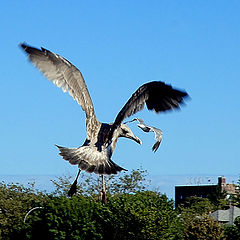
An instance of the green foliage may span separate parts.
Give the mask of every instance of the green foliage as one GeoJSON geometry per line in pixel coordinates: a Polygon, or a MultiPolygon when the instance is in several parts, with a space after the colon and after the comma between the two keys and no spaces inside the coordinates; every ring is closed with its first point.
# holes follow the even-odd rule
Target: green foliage
{"type": "MultiPolygon", "coordinates": [[[[194,197],[188,199],[183,206],[177,209],[173,208],[173,201],[168,200],[166,196],[158,192],[146,191],[146,187],[150,184],[146,179],[146,171],[139,169],[116,176],[110,176],[105,178],[108,195],[108,200],[106,204],[103,204],[96,199],[101,188],[101,183],[96,175],[81,174],[78,186],[78,194],[69,199],[66,195],[69,189],[71,182],[69,177],[63,177],[53,181],[57,189],[50,195],[34,190],[34,184],[27,187],[17,184],[0,184],[0,239],[8,240],[12,239],[16,240],[21,239],[42,239],[46,240],[77,239],[122,239],[120,240],[135,239],[141,240],[148,239],[152,239],[171,240],[175,239],[194,240],[194,239],[215,240],[219,239],[224,240],[240,240],[240,218],[236,218],[234,226],[223,226],[214,221],[208,214],[216,209],[212,200],[194,197]],[[35,207],[43,207],[35,210],[29,214],[25,223],[23,221],[28,211],[35,207]]],[[[215,198],[217,204],[222,196],[215,198]]]]}
{"type": "Polygon", "coordinates": [[[151,185],[149,180],[148,182],[146,178],[147,174],[147,171],[140,168],[141,169],[133,170],[128,174],[128,172],[125,172],[118,175],[113,175],[108,177],[107,182],[107,190],[109,194],[113,195],[127,193],[135,193],[137,192],[146,190],[147,186],[151,185]]]}
{"type": "MultiPolygon", "coordinates": [[[[113,195],[127,193],[135,193],[139,191],[144,191],[150,185],[150,181],[147,181],[146,177],[147,175],[147,171],[140,168],[141,169],[133,170],[130,173],[126,172],[119,173],[118,175],[105,175],[106,190],[109,195],[113,195]]],[[[99,176],[95,174],[88,174],[81,171],[78,182],[77,187],[77,195],[85,195],[94,197],[98,195],[101,188],[101,181],[99,176]]],[[[71,180],[72,180],[70,176],[63,176],[51,181],[55,185],[56,191],[52,194],[60,196],[66,196],[72,184],[71,180]]]]}
{"type": "Polygon", "coordinates": [[[71,183],[69,178],[60,178],[54,182],[57,190],[51,195],[47,195],[33,190],[33,188],[27,188],[17,185],[3,185],[0,190],[2,198],[1,209],[8,212],[1,215],[1,227],[2,239],[90,239],[180,239],[181,233],[179,219],[173,207],[173,202],[168,200],[166,196],[156,192],[144,191],[148,183],[146,180],[146,171],[140,169],[114,177],[111,176],[106,178],[108,194],[108,200],[106,204],[101,204],[97,199],[98,192],[101,187],[96,175],[82,175],[83,178],[79,180],[78,194],[71,198],[65,197],[71,183]],[[28,217],[26,223],[23,222],[24,217],[28,211],[35,207],[43,207],[32,212],[28,217]]]}
{"type": "Polygon", "coordinates": [[[231,197],[232,203],[234,205],[240,208],[240,177],[236,186],[236,189],[238,189],[237,193],[235,193],[237,194],[231,197]]]}
{"type": "Polygon", "coordinates": [[[101,236],[100,222],[98,222],[99,216],[99,210],[102,207],[100,203],[92,200],[91,198],[82,196],[78,196],[71,199],[64,197],[54,197],[47,202],[44,206],[43,211],[37,212],[35,218],[31,218],[30,227],[25,231],[25,235],[31,237],[28,239],[54,239],[58,240],[63,239],[102,239],[101,236]]]}
{"type": "Polygon", "coordinates": [[[71,199],[64,197],[54,197],[45,204],[43,210],[35,213],[35,217],[31,218],[30,226],[25,232],[25,236],[30,236],[32,240],[39,236],[42,239],[119,239],[179,239],[180,232],[178,226],[180,227],[179,221],[173,207],[173,202],[168,200],[166,196],[157,193],[146,191],[148,192],[139,192],[135,194],[124,194],[120,196],[114,196],[109,199],[107,204],[102,205],[99,201],[94,201],[91,197],[83,196],[75,196],[71,199]]]}
{"type": "Polygon", "coordinates": [[[223,234],[225,233],[224,232],[223,228],[208,215],[205,214],[200,216],[186,215],[182,218],[184,221],[184,232],[183,230],[185,240],[217,240],[224,239],[223,234]]]}
{"type": "Polygon", "coordinates": [[[237,217],[234,222],[235,225],[230,225],[225,227],[225,236],[227,240],[240,240],[240,217],[237,217]]]}
{"type": "Polygon", "coordinates": [[[213,205],[215,210],[220,209],[222,209],[226,207],[228,203],[228,201],[226,199],[227,194],[226,191],[222,191],[220,187],[218,185],[216,193],[210,195],[209,198],[209,199],[213,205]]]}
{"type": "Polygon", "coordinates": [[[0,185],[0,238],[5,240],[10,239],[17,239],[15,235],[16,232],[23,227],[23,221],[24,217],[28,211],[34,207],[42,204],[46,200],[45,195],[41,193],[34,190],[34,183],[27,187],[17,184],[5,184],[3,181],[0,185]]]}
{"type": "Polygon", "coordinates": [[[185,202],[180,208],[181,208],[183,212],[188,212],[188,214],[191,213],[195,215],[198,215],[207,214],[214,210],[214,206],[209,199],[205,198],[195,197],[188,197],[185,202]]]}
{"type": "Polygon", "coordinates": [[[181,220],[183,228],[183,235],[184,239],[189,240],[213,240],[224,239],[223,236],[224,230],[219,223],[214,221],[212,217],[209,216],[209,213],[214,210],[215,206],[211,202],[209,199],[197,197],[190,197],[180,209],[181,213],[181,220]]]}
{"type": "Polygon", "coordinates": [[[168,200],[166,196],[153,192],[147,191],[145,192],[139,192],[135,194],[124,194],[117,197],[111,198],[107,205],[107,206],[111,212],[111,219],[110,223],[111,231],[107,231],[112,235],[107,235],[107,239],[174,239],[178,239],[180,231],[179,230],[180,227],[179,220],[176,213],[173,208],[173,202],[168,200]]]}
{"type": "MultiPolygon", "coordinates": [[[[77,194],[80,195],[94,195],[98,194],[100,188],[100,184],[98,175],[94,174],[88,174],[84,172],[82,172],[79,177],[77,187],[77,194]]],[[[55,187],[55,192],[54,190],[53,195],[60,196],[67,196],[67,194],[72,184],[72,178],[73,177],[64,175],[65,176],[58,177],[54,180],[52,180],[52,184],[53,183],[55,187]]]]}

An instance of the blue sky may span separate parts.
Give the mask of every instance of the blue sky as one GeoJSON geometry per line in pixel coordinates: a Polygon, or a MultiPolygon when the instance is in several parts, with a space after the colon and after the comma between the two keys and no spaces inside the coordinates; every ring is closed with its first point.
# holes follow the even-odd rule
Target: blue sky
{"type": "Polygon", "coordinates": [[[240,1],[160,1],[124,1],[19,1],[11,2],[6,1],[1,3],[0,29],[1,33],[0,104],[1,111],[0,126],[1,133],[0,142],[0,174],[53,174],[76,173],[78,168],[61,159],[54,144],[70,147],[79,147],[86,138],[84,114],[80,107],[69,95],[64,93],[45,78],[27,60],[25,55],[18,46],[21,41],[37,47],[42,46],[65,57],[80,69],[85,79],[93,101],[98,119],[103,122],[112,122],[118,112],[135,90],[141,85],[149,81],[156,80],[167,82],[178,88],[186,90],[191,97],[182,110],[158,115],[146,110],[135,115],[144,119],[146,123],[162,129],[164,136],[162,144],[156,154],[151,151],[154,140],[154,135],[144,133],[133,124],[130,126],[136,135],[141,138],[143,145],[141,146],[127,139],[120,139],[112,159],[121,166],[130,170],[141,167],[153,175],[176,175],[209,174],[214,175],[239,174],[240,146],[240,102],[239,97],[240,77],[240,1]]]}

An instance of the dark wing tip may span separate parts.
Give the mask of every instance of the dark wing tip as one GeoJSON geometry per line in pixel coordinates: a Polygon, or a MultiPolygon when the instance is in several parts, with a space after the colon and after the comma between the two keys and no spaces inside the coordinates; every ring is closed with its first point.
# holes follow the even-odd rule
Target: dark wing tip
{"type": "Polygon", "coordinates": [[[19,46],[26,52],[30,54],[33,50],[33,49],[37,50],[37,49],[30,46],[25,43],[20,43],[19,46]]]}
{"type": "Polygon", "coordinates": [[[152,150],[154,153],[158,150],[158,149],[160,145],[160,141],[158,141],[153,145],[152,150]]]}
{"type": "Polygon", "coordinates": [[[176,109],[180,108],[180,105],[184,103],[184,98],[188,97],[188,95],[186,91],[181,90],[174,88],[170,85],[166,84],[163,82],[154,81],[146,84],[148,89],[148,98],[146,101],[147,108],[150,110],[154,110],[156,113],[161,112],[169,110],[176,109]]]}
{"type": "Polygon", "coordinates": [[[24,43],[20,43],[19,46],[20,47],[24,49],[25,51],[25,48],[29,47],[24,43]]]}
{"type": "Polygon", "coordinates": [[[62,148],[64,148],[56,144],[53,144],[60,150],[62,148]]]}
{"type": "Polygon", "coordinates": [[[25,43],[20,43],[19,46],[29,55],[33,54],[36,55],[42,55],[44,53],[49,52],[49,51],[43,48],[39,49],[31,46],[25,43]]]}

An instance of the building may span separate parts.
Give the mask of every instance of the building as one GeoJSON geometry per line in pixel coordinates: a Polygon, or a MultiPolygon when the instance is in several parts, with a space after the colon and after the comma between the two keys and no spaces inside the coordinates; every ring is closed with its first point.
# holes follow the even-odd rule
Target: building
{"type": "Polygon", "coordinates": [[[212,216],[215,221],[217,221],[222,224],[226,224],[233,225],[236,217],[240,216],[240,208],[239,208],[235,206],[230,206],[229,209],[225,210],[217,210],[210,214],[210,216],[212,216]]]}
{"type": "Polygon", "coordinates": [[[221,192],[225,192],[227,196],[226,197],[227,199],[231,195],[237,194],[236,193],[237,189],[235,184],[227,184],[226,182],[226,178],[224,177],[219,177],[218,180],[218,184],[214,185],[209,185],[211,184],[205,185],[195,185],[175,186],[175,205],[176,207],[180,204],[184,203],[188,197],[194,197],[209,198],[212,196],[219,194],[219,190],[221,192]]]}

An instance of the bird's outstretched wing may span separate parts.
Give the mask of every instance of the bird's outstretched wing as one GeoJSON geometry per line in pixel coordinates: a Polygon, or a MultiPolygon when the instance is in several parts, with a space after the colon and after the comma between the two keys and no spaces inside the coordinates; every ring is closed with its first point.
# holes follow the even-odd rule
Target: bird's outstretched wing
{"type": "Polygon", "coordinates": [[[152,151],[156,152],[159,147],[162,140],[162,131],[160,129],[150,126],[144,123],[143,119],[135,118],[134,119],[126,122],[124,123],[134,122],[132,121],[137,121],[140,123],[136,125],[145,132],[154,132],[155,136],[155,139],[156,141],[152,148],[152,151]]]}
{"type": "Polygon", "coordinates": [[[153,131],[155,135],[155,139],[156,141],[152,148],[152,151],[156,152],[158,149],[161,143],[162,139],[162,131],[160,129],[153,127],[151,127],[152,133],[153,131]]]}
{"type": "Polygon", "coordinates": [[[46,77],[65,92],[68,91],[75,101],[76,100],[85,112],[86,116],[87,134],[89,139],[93,138],[92,134],[96,133],[95,128],[100,126],[95,114],[93,104],[89,93],[83,77],[80,71],[72,64],[64,58],[50,51],[43,48],[39,49],[24,44],[19,44],[28,55],[30,60],[44,75],[46,77]]]}
{"type": "Polygon", "coordinates": [[[160,81],[154,81],[145,84],[140,87],[134,92],[130,98],[118,114],[113,124],[112,133],[114,132],[116,128],[120,125],[125,118],[129,117],[139,111],[143,109],[145,104],[149,110],[153,110],[157,113],[166,111],[168,110],[180,108],[180,104],[182,104],[184,98],[189,95],[184,91],[172,88],[172,86],[160,81]]]}

